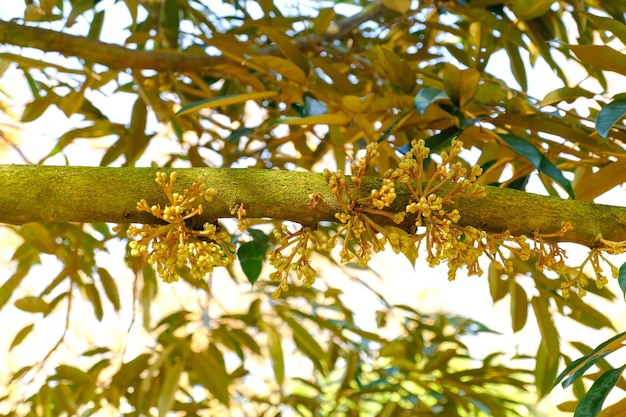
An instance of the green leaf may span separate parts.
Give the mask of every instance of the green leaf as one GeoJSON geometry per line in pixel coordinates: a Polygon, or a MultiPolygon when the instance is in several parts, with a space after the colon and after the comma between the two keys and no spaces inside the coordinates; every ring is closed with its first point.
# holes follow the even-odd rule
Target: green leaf
{"type": "Polygon", "coordinates": [[[274,326],[266,323],[262,323],[262,329],[267,333],[267,343],[274,372],[278,385],[282,385],[284,380],[285,365],[284,360],[284,356],[281,342],[282,338],[274,326]]]}
{"type": "Polygon", "coordinates": [[[88,38],[98,40],[100,37],[105,16],[105,10],[95,13],[91,22],[88,34],[88,38]]]}
{"type": "Polygon", "coordinates": [[[43,313],[48,312],[50,308],[49,304],[39,297],[33,296],[25,296],[15,301],[15,307],[23,311],[34,313],[43,313]]]}
{"type": "Polygon", "coordinates": [[[294,341],[298,347],[312,362],[316,369],[317,369],[324,374],[326,373],[326,356],[324,351],[320,345],[311,334],[310,331],[307,330],[293,318],[288,315],[283,315],[283,319],[289,326],[292,330],[294,341]]]}
{"type": "Polygon", "coordinates": [[[566,368],[555,380],[554,384],[555,386],[564,380],[562,384],[563,388],[566,388],[582,375],[588,369],[600,360],[604,358],[607,354],[623,347],[623,341],[626,340],[626,331],[613,337],[597,346],[593,351],[569,364],[566,368]],[[571,373],[572,375],[566,379],[564,378],[571,373]]]}
{"type": "Polygon", "coordinates": [[[609,132],[612,126],[621,119],[623,118],[626,113],[626,99],[618,99],[604,106],[600,111],[596,119],[596,130],[600,136],[606,140],[609,132]]]}
{"type": "Polygon", "coordinates": [[[445,90],[448,96],[453,103],[460,108],[464,108],[473,99],[477,92],[480,79],[480,72],[474,69],[459,70],[457,67],[451,64],[445,64],[443,72],[443,81],[445,90]]]}
{"type": "Polygon", "coordinates": [[[571,103],[579,98],[591,98],[595,96],[595,93],[592,92],[581,87],[578,86],[573,88],[569,87],[564,87],[554,90],[547,94],[539,104],[542,107],[558,103],[562,101],[569,103],[571,103]]]}
{"type": "Polygon", "coordinates": [[[506,42],[505,46],[510,62],[511,70],[516,80],[520,85],[523,92],[528,90],[527,74],[526,73],[525,64],[520,54],[519,50],[519,46],[513,42],[506,42]]]}
{"type": "Polygon", "coordinates": [[[306,73],[297,65],[293,62],[283,58],[272,56],[256,56],[250,59],[250,62],[256,64],[262,68],[276,72],[286,79],[291,81],[299,86],[304,86],[308,85],[308,78],[306,73]]]}
{"type": "Polygon", "coordinates": [[[573,417],[594,417],[598,415],[602,409],[602,406],[609,393],[618,381],[622,373],[626,368],[626,364],[619,368],[613,369],[606,372],[596,380],[588,392],[581,398],[573,417]]]}
{"type": "Polygon", "coordinates": [[[178,45],[180,20],[180,9],[178,0],[164,0],[162,3],[160,15],[160,30],[169,43],[168,48],[176,49],[178,45]]]}
{"type": "Polygon", "coordinates": [[[554,2],[554,0],[517,0],[512,3],[512,12],[516,15],[518,19],[525,21],[534,19],[539,17],[543,15],[549,11],[551,6],[554,2]]]}
{"type": "Polygon", "coordinates": [[[626,25],[618,20],[614,18],[607,17],[603,17],[589,13],[580,11],[578,13],[582,14],[588,19],[599,29],[604,30],[610,32],[620,39],[622,43],[626,44],[626,25]]]}
{"type": "Polygon", "coordinates": [[[625,262],[620,266],[619,271],[619,273],[618,282],[621,289],[624,294],[626,301],[626,262],[625,262]]]}
{"type": "Polygon", "coordinates": [[[84,286],[87,297],[91,303],[93,307],[96,318],[100,321],[102,320],[104,314],[102,305],[100,295],[97,289],[93,283],[89,283],[84,286]]]}
{"type": "Polygon", "coordinates": [[[258,246],[255,242],[251,241],[241,244],[237,252],[237,254],[241,267],[249,282],[253,285],[257,281],[262,269],[264,257],[264,253],[259,250],[258,246]]]}
{"type": "Polygon", "coordinates": [[[526,293],[522,287],[513,279],[511,278],[509,291],[511,296],[510,311],[512,323],[512,328],[514,332],[517,332],[525,326],[528,314],[528,301],[526,293]]]}
{"type": "Polygon", "coordinates": [[[306,76],[310,69],[310,66],[307,57],[301,52],[299,48],[294,45],[290,37],[279,31],[268,27],[263,27],[262,30],[274,43],[284,56],[288,58],[293,63],[297,65],[300,69],[305,78],[303,85],[307,83],[306,76]]]}
{"type": "Polygon", "coordinates": [[[382,4],[386,7],[399,13],[405,14],[410,8],[411,4],[411,0],[382,0],[382,4]]]}
{"type": "Polygon", "coordinates": [[[223,96],[202,100],[185,105],[174,116],[180,116],[186,114],[195,112],[204,109],[243,103],[249,100],[259,100],[274,97],[278,95],[278,92],[270,91],[264,91],[262,92],[258,92],[246,94],[240,94],[223,96]]]}
{"type": "Polygon", "coordinates": [[[209,392],[223,404],[228,405],[230,398],[228,387],[229,387],[230,380],[220,360],[206,350],[199,353],[193,352],[189,352],[188,368],[193,369],[201,383],[207,388],[209,392]]]}
{"type": "Polygon", "coordinates": [[[172,364],[166,363],[159,371],[161,373],[165,375],[160,386],[157,402],[157,406],[159,411],[159,416],[165,416],[171,410],[175,400],[175,395],[178,390],[180,377],[185,367],[185,361],[180,360],[172,364]]]}
{"type": "Polygon", "coordinates": [[[434,102],[438,100],[445,99],[449,99],[445,91],[436,88],[428,87],[423,87],[417,94],[414,99],[414,108],[423,116],[428,107],[434,102]]]}
{"type": "Polygon", "coordinates": [[[269,248],[269,239],[261,230],[255,229],[246,230],[253,240],[245,243],[241,244],[238,250],[238,256],[242,269],[248,280],[253,285],[257,281],[262,269],[262,267],[266,253],[269,248]]]}
{"type": "Polygon", "coordinates": [[[552,388],[554,380],[558,371],[558,366],[560,355],[560,345],[558,337],[558,332],[553,322],[552,315],[549,310],[548,300],[541,297],[532,297],[531,302],[541,336],[541,341],[537,353],[537,361],[535,367],[535,372],[536,386],[540,397],[544,397],[552,388]]]}
{"type": "Polygon", "coordinates": [[[517,136],[506,134],[501,134],[499,135],[510,148],[528,160],[539,172],[544,174],[551,178],[565,189],[569,196],[573,199],[575,198],[571,183],[565,178],[560,170],[551,162],[533,145],[529,142],[517,136]]]}
{"type": "Polygon", "coordinates": [[[599,70],[612,71],[622,75],[626,75],[626,55],[606,45],[576,45],[571,44],[566,45],[583,63],[599,70]]]}
{"type": "Polygon", "coordinates": [[[106,269],[102,268],[98,268],[98,274],[108,299],[114,307],[115,311],[119,311],[121,309],[121,305],[117,285],[114,280],[106,269]]]}
{"type": "Polygon", "coordinates": [[[344,126],[350,123],[352,119],[344,113],[333,113],[329,114],[315,115],[301,118],[299,117],[285,117],[271,120],[268,124],[268,128],[278,124],[295,125],[312,125],[323,124],[331,126],[335,125],[338,126],[344,126]]]}
{"type": "Polygon", "coordinates": [[[412,91],[416,85],[416,75],[409,65],[400,55],[396,54],[393,50],[383,46],[375,45],[371,49],[372,57],[372,65],[379,71],[389,78],[390,81],[407,93],[412,91]]]}
{"type": "Polygon", "coordinates": [[[30,333],[33,329],[34,328],[34,324],[30,324],[21,329],[16,335],[13,340],[9,348],[9,351],[13,349],[14,347],[19,345],[30,333]]]}
{"type": "Polygon", "coordinates": [[[75,367],[70,366],[66,365],[61,365],[56,368],[57,375],[65,379],[81,384],[86,384],[93,382],[93,378],[87,373],[75,367]]]}

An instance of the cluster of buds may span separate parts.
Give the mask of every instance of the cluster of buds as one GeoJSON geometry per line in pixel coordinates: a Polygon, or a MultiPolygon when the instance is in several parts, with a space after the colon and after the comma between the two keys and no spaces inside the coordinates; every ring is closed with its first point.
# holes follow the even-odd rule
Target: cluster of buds
{"type": "Polygon", "coordinates": [[[235,248],[231,243],[231,236],[219,225],[207,223],[199,230],[192,228],[194,217],[202,213],[202,205],[198,202],[205,199],[208,203],[217,192],[214,188],[205,188],[202,177],[197,179],[190,190],[186,189],[180,194],[173,191],[177,175],[173,171],[169,177],[169,182],[166,173],[158,172],[155,180],[166,194],[170,203],[163,208],[158,205],[150,205],[143,199],[137,205],[137,210],[144,211],[165,222],[165,224],[155,225],[129,226],[128,235],[139,238],[129,243],[131,256],[141,257],[148,262],[156,265],[159,276],[167,283],[179,280],[176,268],[189,267],[191,276],[196,279],[202,279],[217,266],[227,266],[235,260],[235,248]]]}
{"type": "Polygon", "coordinates": [[[379,155],[376,143],[371,143],[367,146],[365,158],[355,161],[351,165],[350,185],[342,172],[331,172],[327,168],[324,172],[324,177],[330,190],[335,194],[342,211],[334,215],[343,225],[336,233],[323,243],[321,249],[330,251],[335,245],[337,240],[342,236],[344,244],[340,252],[340,259],[343,263],[352,261],[356,257],[359,264],[366,265],[371,258],[372,251],[377,252],[382,251],[387,241],[387,233],[386,229],[372,220],[372,215],[376,215],[388,217],[397,224],[403,221],[406,213],[392,214],[384,209],[389,207],[397,197],[393,180],[385,178],[380,189],[373,189],[368,197],[360,197],[360,190],[362,181],[369,163],[379,155]],[[350,243],[352,239],[357,240],[358,246],[355,250],[350,243]]]}
{"type": "MultiPolygon", "coordinates": [[[[604,269],[601,263],[604,262],[610,267],[612,278],[619,278],[620,274],[620,269],[610,261],[604,254],[615,255],[626,252],[626,241],[619,242],[609,241],[605,239],[599,239],[597,247],[591,249],[587,256],[577,268],[572,268],[574,273],[566,281],[561,284],[561,290],[564,298],[568,298],[572,288],[576,288],[580,298],[586,294],[584,287],[587,281],[584,272],[584,268],[589,264],[594,271],[596,285],[599,289],[603,288],[608,282],[608,278],[604,275],[604,269]]],[[[562,275],[567,277],[567,273],[562,275]]]]}
{"type": "Polygon", "coordinates": [[[283,225],[282,232],[276,229],[274,233],[276,238],[279,239],[279,246],[270,253],[269,258],[269,262],[276,270],[270,274],[270,279],[274,281],[280,281],[279,285],[272,294],[272,298],[276,299],[284,292],[289,290],[288,276],[291,272],[295,272],[297,277],[301,280],[304,285],[308,287],[312,286],[315,281],[317,275],[315,271],[310,265],[307,255],[307,249],[309,241],[317,242],[317,240],[313,235],[310,227],[303,227],[299,230],[295,232],[290,232],[287,227],[283,225]],[[284,255],[282,251],[289,251],[289,255],[284,255]]]}

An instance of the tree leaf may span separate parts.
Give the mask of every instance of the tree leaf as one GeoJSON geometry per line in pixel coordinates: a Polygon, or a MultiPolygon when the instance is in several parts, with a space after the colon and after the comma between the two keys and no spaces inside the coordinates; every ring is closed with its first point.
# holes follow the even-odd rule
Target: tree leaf
{"type": "Polygon", "coordinates": [[[12,342],[9,348],[9,352],[10,351],[16,346],[17,346],[30,334],[34,327],[34,324],[29,324],[23,328],[17,333],[12,342]]]}
{"type": "Polygon", "coordinates": [[[591,98],[595,96],[595,93],[578,86],[574,87],[565,87],[559,88],[550,92],[541,100],[540,105],[542,107],[558,103],[564,101],[568,103],[572,103],[579,98],[591,98]]]}
{"type": "Polygon", "coordinates": [[[277,96],[280,93],[273,91],[262,91],[264,92],[259,92],[244,94],[229,95],[216,97],[195,102],[183,106],[174,116],[179,116],[195,112],[204,109],[225,106],[236,104],[243,103],[249,100],[259,100],[277,96]]]}
{"type": "Polygon", "coordinates": [[[238,249],[237,254],[241,267],[251,285],[254,285],[260,275],[262,269],[265,253],[261,252],[258,246],[255,242],[252,241],[246,242],[240,245],[238,249]]]}
{"type": "Polygon", "coordinates": [[[618,282],[621,289],[624,294],[625,301],[626,299],[626,262],[625,262],[620,266],[619,271],[618,282]]]}
{"type": "Polygon", "coordinates": [[[78,368],[72,366],[64,365],[59,365],[56,369],[57,375],[68,380],[73,381],[79,384],[88,384],[93,382],[92,376],[78,368]]]}
{"type": "Polygon", "coordinates": [[[519,84],[523,91],[528,91],[528,84],[526,70],[524,61],[523,61],[519,51],[519,46],[513,42],[505,42],[505,48],[508,54],[510,62],[511,70],[516,80],[519,84]]]}
{"type": "Polygon", "coordinates": [[[565,178],[560,170],[551,162],[533,145],[529,142],[517,136],[506,134],[500,134],[499,136],[516,152],[528,160],[539,172],[544,174],[551,178],[565,189],[569,196],[573,199],[575,198],[571,183],[565,178]]]}
{"type": "Polygon", "coordinates": [[[623,118],[626,113],[626,99],[619,99],[611,102],[604,106],[600,111],[596,119],[596,130],[600,136],[606,140],[611,127],[621,119],[623,118]]]}
{"type": "Polygon", "coordinates": [[[550,10],[551,5],[554,3],[554,0],[517,0],[512,3],[512,10],[515,15],[519,19],[523,21],[530,20],[537,18],[543,15],[550,10]]]}
{"type": "Polygon", "coordinates": [[[528,313],[528,301],[526,293],[522,287],[513,279],[510,280],[509,290],[511,297],[510,310],[513,332],[518,332],[525,326],[528,313]]]}
{"type": "Polygon", "coordinates": [[[115,281],[111,276],[107,270],[103,268],[98,268],[98,274],[108,299],[114,307],[115,311],[119,311],[121,308],[121,304],[118,290],[117,285],[115,281]]]}
{"type": "Polygon", "coordinates": [[[447,94],[442,90],[437,88],[429,87],[424,87],[418,92],[414,99],[414,108],[423,116],[428,107],[434,102],[443,99],[448,99],[447,94]]]}
{"type": "Polygon", "coordinates": [[[412,91],[416,85],[416,75],[407,62],[403,58],[387,47],[378,45],[372,46],[372,64],[381,72],[392,81],[391,82],[407,93],[412,91]]]}
{"type": "Polygon", "coordinates": [[[407,12],[410,8],[411,2],[410,0],[382,0],[383,5],[388,8],[395,11],[403,14],[407,12]]]}
{"type": "Polygon", "coordinates": [[[84,285],[84,286],[87,297],[91,303],[93,307],[96,318],[100,321],[102,320],[104,314],[102,305],[100,295],[97,289],[93,283],[88,283],[84,285]]]}
{"type": "Polygon", "coordinates": [[[622,43],[626,44],[626,25],[618,20],[618,19],[600,16],[590,13],[582,11],[578,11],[592,22],[594,26],[595,26],[599,29],[607,31],[619,38],[622,43]]]}
{"type": "Polygon", "coordinates": [[[283,319],[289,326],[292,330],[294,341],[300,350],[311,360],[313,364],[321,373],[326,374],[326,356],[321,346],[313,337],[310,332],[297,322],[295,319],[288,315],[283,315],[283,319]]]}
{"type": "Polygon", "coordinates": [[[9,299],[13,294],[15,290],[20,284],[28,272],[30,267],[26,265],[20,265],[14,274],[8,279],[0,286],[0,310],[2,309],[9,299]]]}
{"type": "Polygon", "coordinates": [[[607,371],[599,378],[595,381],[589,391],[581,398],[573,417],[596,417],[601,410],[604,401],[621,376],[622,372],[626,369],[626,364],[618,368],[607,371]]]}
{"type": "Polygon", "coordinates": [[[566,388],[570,385],[577,379],[584,374],[585,371],[602,359],[608,354],[623,347],[623,343],[626,338],[626,332],[623,332],[598,345],[593,351],[569,364],[566,368],[555,380],[554,384],[555,386],[562,381],[562,387],[566,388]],[[568,379],[564,379],[569,375],[568,379]]]}
{"type": "Polygon", "coordinates": [[[576,45],[570,44],[566,46],[585,64],[600,70],[612,71],[622,75],[626,75],[626,56],[620,52],[606,45],[576,45]]]}
{"type": "Polygon", "coordinates": [[[621,158],[616,161],[605,165],[595,172],[588,172],[582,177],[580,181],[575,181],[574,191],[577,199],[585,201],[591,201],[596,197],[605,193],[613,188],[626,182],[626,158],[621,158]]]}
{"type": "Polygon", "coordinates": [[[229,386],[230,379],[224,368],[216,358],[207,351],[197,353],[195,352],[189,352],[188,364],[188,368],[191,368],[197,375],[199,379],[209,392],[223,404],[228,405],[230,401],[229,386]]]}
{"type": "Polygon", "coordinates": [[[332,114],[315,115],[301,118],[299,117],[287,117],[271,120],[268,124],[268,128],[278,124],[295,125],[316,125],[320,124],[332,126],[345,126],[353,120],[350,117],[343,113],[330,113],[332,114]]]}
{"type": "Polygon", "coordinates": [[[301,85],[306,85],[307,72],[308,74],[310,67],[307,57],[300,51],[300,49],[293,44],[289,36],[273,28],[265,26],[262,29],[265,34],[272,40],[285,57],[298,66],[305,78],[305,82],[301,85]]]}
{"type": "Polygon", "coordinates": [[[271,56],[254,56],[250,61],[261,66],[262,67],[273,71],[284,77],[284,78],[293,82],[300,86],[304,86],[308,85],[308,79],[307,75],[299,66],[288,60],[283,58],[271,56]]]}
{"type": "Polygon", "coordinates": [[[626,415],[626,398],[622,398],[618,402],[607,407],[598,414],[598,417],[620,417],[626,415]]]}
{"type": "Polygon", "coordinates": [[[31,296],[25,296],[15,301],[15,307],[23,311],[34,313],[46,313],[50,308],[49,304],[44,301],[41,297],[31,296]]]}
{"type": "Polygon", "coordinates": [[[284,356],[282,346],[282,339],[275,327],[267,323],[262,323],[262,329],[266,332],[268,340],[267,341],[269,351],[276,380],[279,386],[282,386],[285,375],[285,367],[284,356]]]}
{"type": "Polygon", "coordinates": [[[457,67],[451,64],[447,64],[444,66],[443,75],[444,87],[447,94],[451,101],[461,109],[465,107],[476,95],[480,78],[480,72],[474,69],[459,70],[457,67]]]}
{"type": "Polygon", "coordinates": [[[554,324],[549,308],[547,299],[540,297],[532,297],[531,302],[540,332],[541,336],[541,341],[537,353],[537,361],[535,367],[536,386],[540,397],[544,397],[552,388],[558,369],[558,361],[560,357],[560,345],[558,337],[558,332],[554,324]]]}

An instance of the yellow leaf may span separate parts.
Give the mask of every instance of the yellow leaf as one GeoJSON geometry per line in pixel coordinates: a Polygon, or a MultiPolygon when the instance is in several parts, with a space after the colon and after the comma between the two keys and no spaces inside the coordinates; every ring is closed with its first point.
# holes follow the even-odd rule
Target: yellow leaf
{"type": "Polygon", "coordinates": [[[409,92],[413,90],[416,84],[416,77],[415,73],[407,62],[399,55],[389,48],[377,45],[372,48],[371,57],[372,63],[375,67],[375,69],[385,75],[392,82],[406,92],[409,92]]]}
{"type": "Polygon", "coordinates": [[[348,124],[352,119],[348,116],[342,113],[335,113],[331,114],[327,114],[317,115],[301,118],[293,118],[291,117],[287,118],[279,119],[273,124],[301,125],[316,125],[318,124],[335,125],[343,126],[348,124]]]}
{"type": "Polygon", "coordinates": [[[554,2],[554,0],[517,0],[512,3],[512,9],[514,13],[519,19],[524,21],[529,20],[539,17],[548,12],[551,6],[554,2]]]}
{"type": "Polygon", "coordinates": [[[364,97],[360,97],[352,95],[342,96],[342,103],[345,108],[350,111],[361,114],[370,106],[374,99],[374,95],[371,94],[364,97]]]}
{"type": "Polygon", "coordinates": [[[443,72],[443,76],[444,90],[453,103],[462,108],[472,101],[476,94],[477,93],[480,79],[480,72],[474,69],[459,70],[458,68],[451,64],[445,64],[443,72]]]}
{"type": "Polygon", "coordinates": [[[620,159],[601,168],[595,173],[583,176],[576,183],[574,190],[577,199],[584,201],[591,201],[596,197],[608,191],[616,186],[626,182],[626,159],[620,159]]]}
{"type": "Polygon", "coordinates": [[[212,108],[229,105],[243,103],[249,100],[258,100],[273,97],[278,95],[278,92],[270,91],[266,91],[260,92],[246,94],[223,96],[207,99],[192,103],[182,107],[175,115],[179,116],[197,111],[207,108],[212,108]]]}
{"type": "Polygon", "coordinates": [[[279,74],[285,78],[294,82],[300,85],[304,85],[308,84],[307,74],[302,69],[292,62],[279,57],[269,56],[257,56],[249,60],[254,63],[279,74]]]}
{"type": "Polygon", "coordinates": [[[412,0],[383,0],[382,2],[384,6],[392,10],[396,11],[400,13],[405,13],[410,9],[411,1],[412,0]]]}
{"type": "Polygon", "coordinates": [[[264,27],[263,30],[266,34],[275,44],[284,56],[299,67],[304,73],[308,72],[310,68],[308,59],[291,41],[291,40],[287,35],[272,28],[264,27]]]}
{"type": "Polygon", "coordinates": [[[626,415],[626,398],[624,398],[612,405],[607,407],[599,413],[597,417],[617,417],[626,415]]]}

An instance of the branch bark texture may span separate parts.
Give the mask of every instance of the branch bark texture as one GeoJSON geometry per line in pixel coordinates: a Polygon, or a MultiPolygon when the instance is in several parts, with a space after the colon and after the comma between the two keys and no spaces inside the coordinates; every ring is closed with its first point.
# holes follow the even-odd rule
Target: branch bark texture
{"type": "MultiPolygon", "coordinates": [[[[215,66],[231,62],[225,55],[217,56],[212,56],[201,54],[191,54],[178,51],[145,51],[132,49],[119,45],[102,42],[98,40],[86,37],[67,34],[41,28],[24,25],[12,22],[0,21],[0,44],[10,44],[16,46],[33,48],[48,52],[54,51],[68,57],[76,57],[114,68],[122,69],[127,68],[139,70],[144,69],[151,69],[161,72],[166,71],[192,73],[202,73],[215,66]]],[[[336,30],[317,39],[318,43],[328,42],[346,36],[366,21],[377,18],[388,11],[383,5],[344,19],[338,22],[336,30]]],[[[303,50],[311,49],[313,44],[311,37],[300,37],[293,40],[297,47],[303,50]]],[[[280,55],[279,49],[273,45],[260,48],[255,52],[260,56],[269,55],[280,55]]]]}
{"type": "MultiPolygon", "coordinates": [[[[334,214],[341,211],[335,195],[329,190],[322,174],[273,170],[218,168],[189,168],[167,169],[142,168],[21,166],[0,166],[0,180],[3,186],[0,192],[0,222],[16,224],[38,221],[135,223],[154,223],[155,219],[150,214],[136,211],[136,203],[143,198],[150,204],[166,205],[169,201],[154,179],[157,171],[169,172],[175,170],[178,174],[176,190],[188,189],[198,177],[204,177],[206,186],[216,188],[219,192],[210,203],[203,204],[202,222],[223,218],[236,217],[236,209],[243,204],[249,218],[270,218],[294,221],[308,226],[323,221],[336,221],[334,214]],[[319,193],[320,201],[313,209],[309,208],[311,196],[319,193]]],[[[486,186],[486,198],[459,198],[454,206],[461,213],[460,225],[467,225],[492,232],[510,231],[513,235],[529,235],[534,231],[546,234],[558,232],[563,221],[570,222],[575,229],[557,240],[593,246],[602,238],[613,241],[626,241],[626,208],[549,197],[508,189],[486,186]]],[[[400,183],[396,185],[397,198],[389,210],[393,212],[404,211],[409,199],[409,194],[400,183]]],[[[381,178],[365,176],[361,190],[363,196],[370,195],[371,189],[381,187],[381,178]]],[[[379,217],[377,222],[389,224],[387,217],[379,217]]],[[[408,230],[411,226],[408,222],[399,226],[408,230]]]]}

